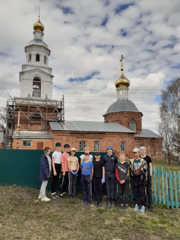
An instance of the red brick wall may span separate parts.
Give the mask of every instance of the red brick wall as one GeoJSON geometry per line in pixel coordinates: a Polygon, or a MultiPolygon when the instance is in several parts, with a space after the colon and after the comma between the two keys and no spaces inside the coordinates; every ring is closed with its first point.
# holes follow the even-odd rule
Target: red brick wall
{"type": "Polygon", "coordinates": [[[38,149],[38,142],[43,142],[43,150],[45,147],[49,147],[53,150],[51,151],[54,151],[54,146],[53,141],[55,140],[51,139],[29,139],[27,140],[32,140],[32,145],[30,146],[25,146],[27,147],[22,146],[22,142],[21,139],[13,139],[12,149],[36,149],[34,150],[38,149]]]}
{"type": "Polygon", "coordinates": [[[163,159],[162,144],[162,139],[160,138],[141,138],[137,137],[139,138],[135,138],[135,147],[139,147],[138,148],[143,145],[144,146],[146,147],[147,155],[151,156],[152,159],[161,159],[161,160],[163,159]]]}
{"type": "Polygon", "coordinates": [[[142,129],[142,118],[143,114],[140,112],[119,112],[117,113],[110,113],[106,115],[104,115],[104,121],[107,122],[116,122],[128,128],[130,128],[130,121],[133,120],[136,122],[136,133],[139,134],[141,133],[142,129]]]}
{"type": "Polygon", "coordinates": [[[0,143],[0,149],[4,149],[4,143],[0,143]]]}

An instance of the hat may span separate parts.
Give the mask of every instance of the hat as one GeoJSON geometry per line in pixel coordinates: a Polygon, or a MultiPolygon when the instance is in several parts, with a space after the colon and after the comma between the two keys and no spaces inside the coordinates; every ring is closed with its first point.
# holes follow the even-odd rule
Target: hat
{"type": "Polygon", "coordinates": [[[61,145],[61,143],[57,142],[56,145],[56,147],[60,147],[61,145]]]}
{"type": "Polygon", "coordinates": [[[70,147],[69,144],[65,144],[64,147],[65,148],[69,148],[70,147]]]}
{"type": "Polygon", "coordinates": [[[146,152],[146,149],[143,145],[142,147],[141,145],[140,150],[145,150],[146,152]]]}
{"type": "Polygon", "coordinates": [[[71,151],[76,151],[76,148],[72,147],[74,148],[71,148],[71,151]]]}
{"type": "Polygon", "coordinates": [[[101,153],[97,152],[96,151],[95,156],[100,156],[100,154],[101,153]]]}
{"type": "Polygon", "coordinates": [[[137,148],[134,148],[133,151],[133,153],[136,153],[141,151],[137,148]]]}
{"type": "Polygon", "coordinates": [[[89,157],[89,152],[85,152],[84,156],[85,155],[88,155],[89,157]]]}
{"type": "Polygon", "coordinates": [[[109,150],[109,149],[113,151],[113,147],[111,146],[107,146],[107,150],[109,150]]]}

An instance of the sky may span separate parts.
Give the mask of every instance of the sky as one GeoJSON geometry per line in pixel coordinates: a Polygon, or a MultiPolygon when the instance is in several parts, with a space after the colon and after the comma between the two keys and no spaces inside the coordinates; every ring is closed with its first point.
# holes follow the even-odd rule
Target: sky
{"type": "Polygon", "coordinates": [[[52,68],[53,80],[53,99],[60,100],[64,94],[65,102],[65,120],[104,121],[103,116],[111,104],[117,100],[115,81],[120,77],[120,56],[124,55],[124,74],[130,81],[128,98],[135,103],[139,111],[143,113],[142,127],[157,132],[157,127],[159,120],[159,105],[161,90],[165,89],[168,83],[180,77],[180,22],[179,18],[180,6],[179,0],[138,0],[134,1],[124,0],[50,0],[5,0],[0,0],[0,85],[1,89],[0,98],[0,107],[5,107],[9,94],[13,97],[19,96],[20,92],[19,73],[23,64],[25,64],[25,55],[24,48],[33,37],[33,24],[38,20],[38,10],[40,6],[41,21],[45,27],[43,39],[47,44],[51,52],[48,66],[52,68]]]}

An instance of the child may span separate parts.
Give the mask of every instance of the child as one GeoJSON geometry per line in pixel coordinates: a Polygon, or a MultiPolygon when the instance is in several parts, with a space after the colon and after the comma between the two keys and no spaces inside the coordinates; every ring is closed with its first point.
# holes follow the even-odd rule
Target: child
{"type": "MultiPolygon", "coordinates": [[[[82,163],[85,159],[85,157],[83,153],[80,157],[81,161],[80,163],[82,163]]],[[[84,149],[86,153],[89,153],[89,149],[90,151],[89,147],[85,147],[84,149]]],[[[89,161],[93,161],[93,157],[90,153],[89,156],[89,161]]]]}
{"type": "Polygon", "coordinates": [[[141,210],[140,210],[143,214],[145,211],[145,183],[147,179],[146,174],[147,169],[147,165],[145,160],[139,157],[140,153],[140,150],[137,148],[136,147],[133,151],[134,158],[132,159],[130,159],[130,174],[131,180],[133,187],[134,202],[135,206],[134,211],[138,211],[139,209],[138,203],[140,198],[141,210]]]}
{"type": "Polygon", "coordinates": [[[53,176],[51,186],[51,198],[54,199],[58,198],[59,197],[56,193],[56,188],[58,181],[61,170],[61,156],[62,154],[60,150],[61,150],[61,145],[58,141],[58,143],[56,143],[56,151],[53,152],[52,157],[52,162],[53,176]]]}
{"type": "Polygon", "coordinates": [[[93,161],[94,170],[93,177],[93,181],[94,197],[94,205],[97,206],[102,206],[102,185],[105,181],[105,173],[104,162],[99,160],[101,156],[99,152],[96,152],[95,155],[95,161],[93,161]]]}
{"type": "Polygon", "coordinates": [[[82,162],[80,167],[82,171],[81,175],[81,179],[83,194],[83,204],[87,206],[90,205],[91,199],[90,182],[93,176],[93,164],[90,160],[89,162],[89,154],[88,152],[84,154],[85,158],[86,159],[82,162]]]}
{"type": "Polygon", "coordinates": [[[65,144],[64,147],[64,152],[61,157],[61,163],[62,181],[60,187],[60,197],[63,197],[65,193],[65,190],[66,184],[68,180],[68,160],[67,160],[69,156],[68,151],[70,147],[68,144],[65,144]]]}
{"type": "Polygon", "coordinates": [[[140,157],[146,161],[147,165],[147,183],[145,187],[146,192],[148,197],[148,207],[149,211],[153,212],[152,201],[152,178],[151,180],[152,176],[152,161],[150,157],[151,156],[146,155],[146,148],[143,146],[141,146],[140,149],[140,157]]]}
{"type": "Polygon", "coordinates": [[[129,165],[125,160],[125,155],[124,153],[120,153],[119,155],[120,159],[120,163],[119,161],[116,165],[115,174],[116,172],[116,178],[118,182],[119,198],[120,202],[120,206],[119,208],[120,210],[123,209],[123,205],[127,211],[128,207],[129,199],[129,165]],[[123,194],[125,194],[125,198],[123,202],[123,194]]]}
{"type": "Polygon", "coordinates": [[[115,167],[117,163],[117,158],[113,153],[113,148],[112,146],[108,146],[107,149],[107,155],[104,156],[103,161],[104,159],[105,173],[105,177],[107,193],[108,205],[109,208],[114,208],[115,206],[114,200],[115,198],[115,167]]]}
{"type": "Polygon", "coordinates": [[[75,148],[71,148],[70,156],[69,156],[67,160],[68,160],[68,165],[69,173],[68,171],[69,183],[69,197],[70,199],[74,199],[75,201],[76,187],[76,183],[78,174],[77,174],[79,169],[79,165],[78,158],[75,156],[74,156],[76,152],[76,149],[75,148]]]}
{"type": "Polygon", "coordinates": [[[52,150],[48,147],[46,147],[44,151],[46,153],[44,154],[43,154],[41,158],[40,169],[40,179],[42,182],[40,190],[40,193],[38,199],[41,199],[41,201],[45,201],[46,202],[50,201],[50,199],[46,197],[46,189],[50,173],[50,168],[48,158],[51,151],[52,150]]]}

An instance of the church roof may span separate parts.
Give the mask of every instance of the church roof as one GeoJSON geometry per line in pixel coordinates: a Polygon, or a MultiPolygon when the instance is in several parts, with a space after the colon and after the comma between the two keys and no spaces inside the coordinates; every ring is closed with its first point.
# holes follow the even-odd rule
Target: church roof
{"type": "Polygon", "coordinates": [[[15,130],[13,133],[13,138],[29,139],[53,139],[53,136],[48,132],[44,132],[28,131],[20,131],[20,134],[17,134],[15,130]]]}
{"type": "Polygon", "coordinates": [[[34,39],[30,41],[26,46],[27,47],[32,45],[36,45],[43,46],[47,48],[48,48],[48,46],[43,40],[39,39],[34,39]]]}
{"type": "Polygon", "coordinates": [[[119,132],[134,133],[133,131],[125,127],[120,124],[114,122],[108,123],[104,122],[100,122],[82,121],[65,121],[65,123],[51,122],[49,123],[52,129],[52,130],[59,131],[74,131],[93,132],[119,132]]]}
{"type": "Polygon", "coordinates": [[[107,109],[106,114],[110,113],[119,112],[139,112],[139,111],[133,102],[127,99],[125,100],[118,100],[111,105],[109,105],[111,106],[107,109]]]}
{"type": "Polygon", "coordinates": [[[150,138],[162,138],[157,134],[148,129],[142,129],[142,131],[139,135],[135,135],[135,137],[150,138]]]}

